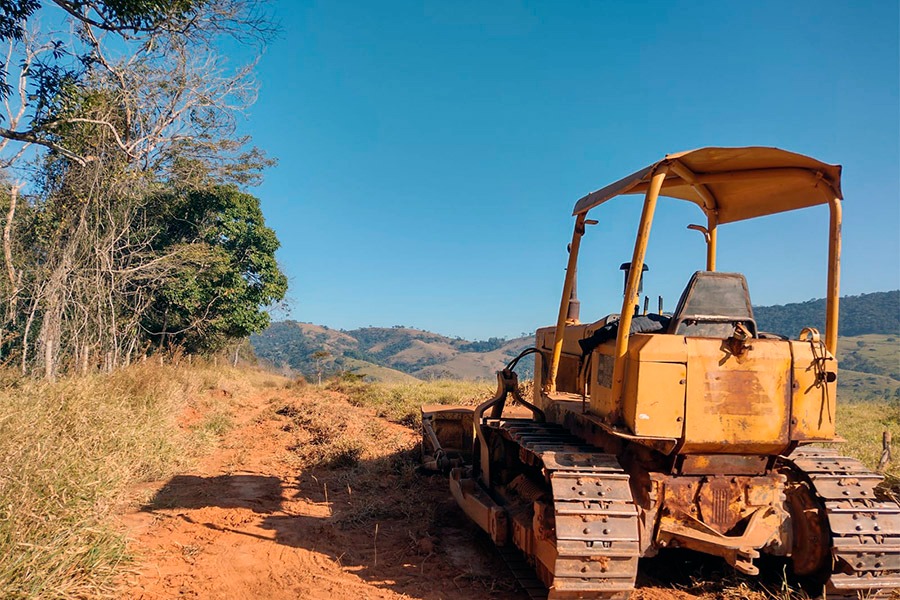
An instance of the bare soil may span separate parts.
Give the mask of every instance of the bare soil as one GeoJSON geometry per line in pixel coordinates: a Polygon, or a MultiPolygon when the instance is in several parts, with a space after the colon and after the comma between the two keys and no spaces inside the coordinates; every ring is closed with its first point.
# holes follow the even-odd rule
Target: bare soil
{"type": "MultiPolygon", "coordinates": [[[[378,418],[372,411],[350,405],[343,396],[311,388],[273,389],[233,400],[235,425],[224,435],[218,449],[201,461],[194,470],[134,490],[137,500],[120,518],[138,560],[123,585],[122,598],[148,600],[175,598],[224,599],[258,598],[323,600],[332,598],[454,600],[481,598],[508,600],[526,598],[488,540],[455,506],[444,479],[415,471],[417,433],[407,427],[378,418]]],[[[644,562],[635,600],[674,600],[769,597],[722,573],[708,570],[707,564],[677,554],[644,562]]],[[[186,427],[197,423],[203,416],[192,411],[182,420],[186,427]]]]}

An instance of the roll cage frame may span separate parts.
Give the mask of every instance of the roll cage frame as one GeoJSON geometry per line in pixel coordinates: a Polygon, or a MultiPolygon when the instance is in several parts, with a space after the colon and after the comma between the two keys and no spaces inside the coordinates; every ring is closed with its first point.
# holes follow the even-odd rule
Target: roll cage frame
{"type": "Polygon", "coordinates": [[[830,211],[828,245],[825,347],[833,356],[837,350],[842,210],[841,167],[775,148],[749,147],[745,148],[707,148],[668,155],[663,159],[579,200],[573,211],[575,221],[555,332],[553,349],[546,391],[555,392],[571,293],[574,285],[581,239],[584,235],[588,211],[619,195],[644,193],[644,201],[627,280],[615,345],[612,397],[621,399],[624,392],[625,356],[627,352],[633,313],[633,303],[638,291],[657,200],[662,195],[695,202],[707,216],[707,227],[691,226],[703,232],[706,243],[706,271],[715,271],[719,225],[827,203],[830,211]]]}

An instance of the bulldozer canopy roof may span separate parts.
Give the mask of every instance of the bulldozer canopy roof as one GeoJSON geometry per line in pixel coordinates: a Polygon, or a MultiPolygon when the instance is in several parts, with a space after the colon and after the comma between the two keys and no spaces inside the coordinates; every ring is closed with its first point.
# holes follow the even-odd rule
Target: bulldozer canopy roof
{"type": "Polygon", "coordinates": [[[661,160],[624,178],[582,198],[576,203],[573,214],[582,214],[618,195],[645,193],[655,170],[665,163],[669,168],[660,195],[696,202],[706,213],[716,213],[718,223],[728,223],[826,203],[835,198],[842,199],[840,184],[841,166],[827,164],[807,156],[769,147],[720,148],[710,147],[667,155],[661,160]]]}

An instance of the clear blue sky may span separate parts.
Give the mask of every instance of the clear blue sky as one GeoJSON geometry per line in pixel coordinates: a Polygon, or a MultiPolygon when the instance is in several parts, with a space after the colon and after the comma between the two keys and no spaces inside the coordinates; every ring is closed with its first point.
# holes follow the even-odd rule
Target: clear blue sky
{"type": "MultiPolygon", "coordinates": [[[[341,328],[403,324],[469,338],[517,335],[554,322],[572,224],[571,209],[578,198],[658,159],[666,153],[706,146],[773,145],[844,165],[845,214],[842,294],[854,294],[900,288],[900,17],[896,1],[525,2],[515,1],[306,2],[283,0],[273,5],[284,34],[271,42],[259,65],[260,96],[243,127],[279,163],[255,191],[282,244],[278,259],[290,279],[290,318],[341,328]]],[[[719,269],[745,272],[755,305],[794,302],[824,296],[827,207],[721,227],[719,269]]],[[[601,220],[585,238],[579,271],[583,321],[618,310],[622,284],[619,263],[629,260],[641,202],[631,195],[609,203],[590,215],[601,220]]],[[[654,298],[661,293],[671,310],[692,271],[703,268],[703,242],[685,226],[704,219],[694,204],[661,200],[647,258],[650,269],[644,289],[654,298]]]]}

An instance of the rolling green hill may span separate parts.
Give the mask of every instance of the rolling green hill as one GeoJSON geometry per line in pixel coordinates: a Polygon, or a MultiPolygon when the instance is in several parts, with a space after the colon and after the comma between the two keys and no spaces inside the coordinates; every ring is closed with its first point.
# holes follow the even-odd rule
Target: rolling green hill
{"type": "MultiPolygon", "coordinates": [[[[459,379],[493,379],[495,371],[501,368],[533,341],[531,337],[509,340],[494,338],[475,342],[405,327],[378,328],[372,327],[348,331],[340,331],[317,325],[292,321],[283,321],[271,325],[266,331],[250,338],[257,356],[280,368],[287,368],[314,379],[320,367],[325,375],[341,372],[354,372],[375,380],[400,381],[414,379],[454,378],[459,379]]],[[[530,369],[526,366],[518,371],[524,377],[531,377],[530,369]]]]}
{"type": "Polygon", "coordinates": [[[887,400],[900,406],[900,338],[891,335],[867,334],[858,336],[838,338],[838,351],[839,376],[838,385],[839,399],[846,402],[858,401],[887,400]]]}
{"type": "MultiPolygon", "coordinates": [[[[839,330],[841,335],[838,344],[839,380],[839,400],[846,402],[880,400],[900,403],[900,290],[841,297],[839,330]]],[[[754,313],[760,330],[796,337],[803,327],[815,327],[824,333],[825,299],[814,299],[806,302],[754,308],[754,313]]]]}

